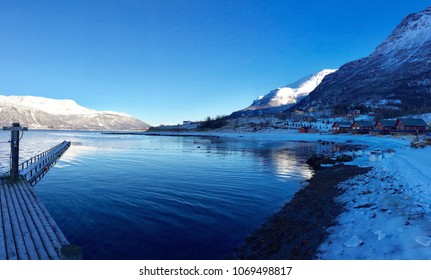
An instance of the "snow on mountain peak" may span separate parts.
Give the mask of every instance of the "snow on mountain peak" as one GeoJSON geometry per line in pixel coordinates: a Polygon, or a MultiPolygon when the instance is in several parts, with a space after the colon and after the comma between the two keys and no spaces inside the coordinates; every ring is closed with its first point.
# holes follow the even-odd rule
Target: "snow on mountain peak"
{"type": "Polygon", "coordinates": [[[310,94],[291,109],[304,109],[312,108],[317,110],[332,108],[337,105],[352,107],[367,103],[370,106],[379,106],[381,100],[395,100],[402,104],[402,107],[415,112],[427,112],[431,104],[431,87],[431,70],[430,66],[431,56],[431,7],[420,12],[406,16],[386,39],[368,56],[343,64],[337,72],[329,76],[310,94]]]}
{"type": "Polygon", "coordinates": [[[8,96],[0,95],[0,119],[2,125],[7,125],[13,122],[19,122],[31,128],[44,129],[74,129],[107,130],[147,129],[149,125],[127,114],[108,111],[98,111],[86,108],[79,105],[73,100],[59,100],[47,98],[30,96],[8,96]]]}
{"type": "Polygon", "coordinates": [[[54,115],[78,115],[96,113],[97,111],[86,108],[79,105],[73,100],[66,99],[62,100],[59,100],[41,97],[29,96],[6,96],[0,95],[0,104],[3,105],[15,106],[13,107],[32,109],[42,111],[54,115]]]}
{"type": "Polygon", "coordinates": [[[306,96],[318,86],[322,81],[325,76],[336,71],[336,69],[325,69],[315,74],[309,75],[295,82],[284,87],[279,88],[272,91],[268,94],[255,100],[251,106],[244,110],[255,110],[287,105],[296,103],[299,99],[306,96]]]}

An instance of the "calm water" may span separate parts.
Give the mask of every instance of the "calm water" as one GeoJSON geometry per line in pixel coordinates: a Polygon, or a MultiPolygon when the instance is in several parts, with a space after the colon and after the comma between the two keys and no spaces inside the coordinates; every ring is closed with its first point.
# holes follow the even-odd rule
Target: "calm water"
{"type": "MultiPolygon", "coordinates": [[[[242,140],[227,140],[222,138],[107,135],[88,132],[56,132],[28,131],[21,141],[22,160],[27,158],[65,140],[71,140],[73,144],[62,158],[36,186],[35,190],[71,243],[82,246],[86,259],[220,259],[227,258],[234,248],[240,245],[246,236],[261,225],[268,217],[284,205],[301,186],[301,182],[310,177],[313,172],[304,164],[306,157],[323,147],[315,143],[281,142],[267,143],[242,140]]],[[[7,142],[10,133],[0,132],[0,157],[2,170],[8,169],[9,146],[7,142]]]]}

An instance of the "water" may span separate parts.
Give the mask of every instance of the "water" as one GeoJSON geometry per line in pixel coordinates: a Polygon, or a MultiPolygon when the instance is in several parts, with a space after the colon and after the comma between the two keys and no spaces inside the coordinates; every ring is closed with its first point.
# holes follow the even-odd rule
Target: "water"
{"type": "MultiPolygon", "coordinates": [[[[316,143],[294,142],[277,142],[269,143],[218,138],[192,137],[173,137],[110,135],[88,132],[29,131],[25,133],[21,143],[22,160],[28,158],[65,140],[72,140],[72,145],[57,164],[36,186],[35,190],[70,242],[82,246],[86,259],[219,259],[228,258],[234,248],[240,245],[246,236],[261,225],[266,219],[284,205],[300,187],[302,182],[311,176],[312,172],[304,162],[307,157],[322,147],[316,143]]],[[[1,167],[4,172],[8,167],[9,147],[6,142],[9,136],[8,132],[1,132],[0,153],[1,167]]]]}

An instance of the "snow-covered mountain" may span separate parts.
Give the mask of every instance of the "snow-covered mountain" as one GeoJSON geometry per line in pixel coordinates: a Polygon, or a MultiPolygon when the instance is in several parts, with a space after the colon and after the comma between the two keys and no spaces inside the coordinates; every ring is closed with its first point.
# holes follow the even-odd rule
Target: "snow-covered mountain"
{"type": "Polygon", "coordinates": [[[425,10],[405,17],[386,40],[385,40],[367,57],[345,64],[336,72],[323,81],[310,95],[299,102],[295,107],[305,109],[309,107],[330,107],[337,105],[355,106],[359,104],[373,105],[377,104],[383,100],[387,103],[392,103],[404,109],[411,108],[425,111],[431,109],[431,6],[425,10]]]}
{"type": "Polygon", "coordinates": [[[312,91],[321,83],[325,76],[336,71],[336,69],[325,69],[315,74],[309,75],[293,83],[283,87],[278,88],[263,96],[261,96],[257,99],[248,107],[232,114],[233,117],[242,116],[255,116],[270,113],[277,113],[287,109],[309,94],[312,91]]]}
{"type": "Polygon", "coordinates": [[[37,129],[78,129],[101,130],[118,130],[141,129],[147,129],[149,125],[129,115],[121,113],[106,111],[98,111],[86,108],[79,105],[73,100],[60,100],[40,97],[28,96],[6,96],[0,95],[0,125],[4,126],[8,126],[13,122],[19,122],[24,126],[37,129]]]}

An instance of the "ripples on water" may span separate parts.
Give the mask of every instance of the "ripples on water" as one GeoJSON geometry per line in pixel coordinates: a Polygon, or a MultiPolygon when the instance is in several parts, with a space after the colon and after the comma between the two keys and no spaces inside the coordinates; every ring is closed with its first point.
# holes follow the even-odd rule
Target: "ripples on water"
{"type": "MultiPolygon", "coordinates": [[[[280,142],[266,143],[241,140],[225,140],[221,138],[172,137],[109,135],[87,132],[51,132],[29,131],[24,136],[21,143],[21,158],[26,159],[65,140],[71,140],[73,144],[53,169],[36,185],[35,190],[71,243],[82,245],[86,259],[213,259],[228,258],[233,249],[242,243],[245,237],[293,196],[303,181],[311,176],[312,172],[304,163],[306,158],[320,147],[316,143],[280,142]]],[[[5,143],[10,135],[3,131],[0,157],[3,171],[8,169],[9,145],[5,143]]]]}

